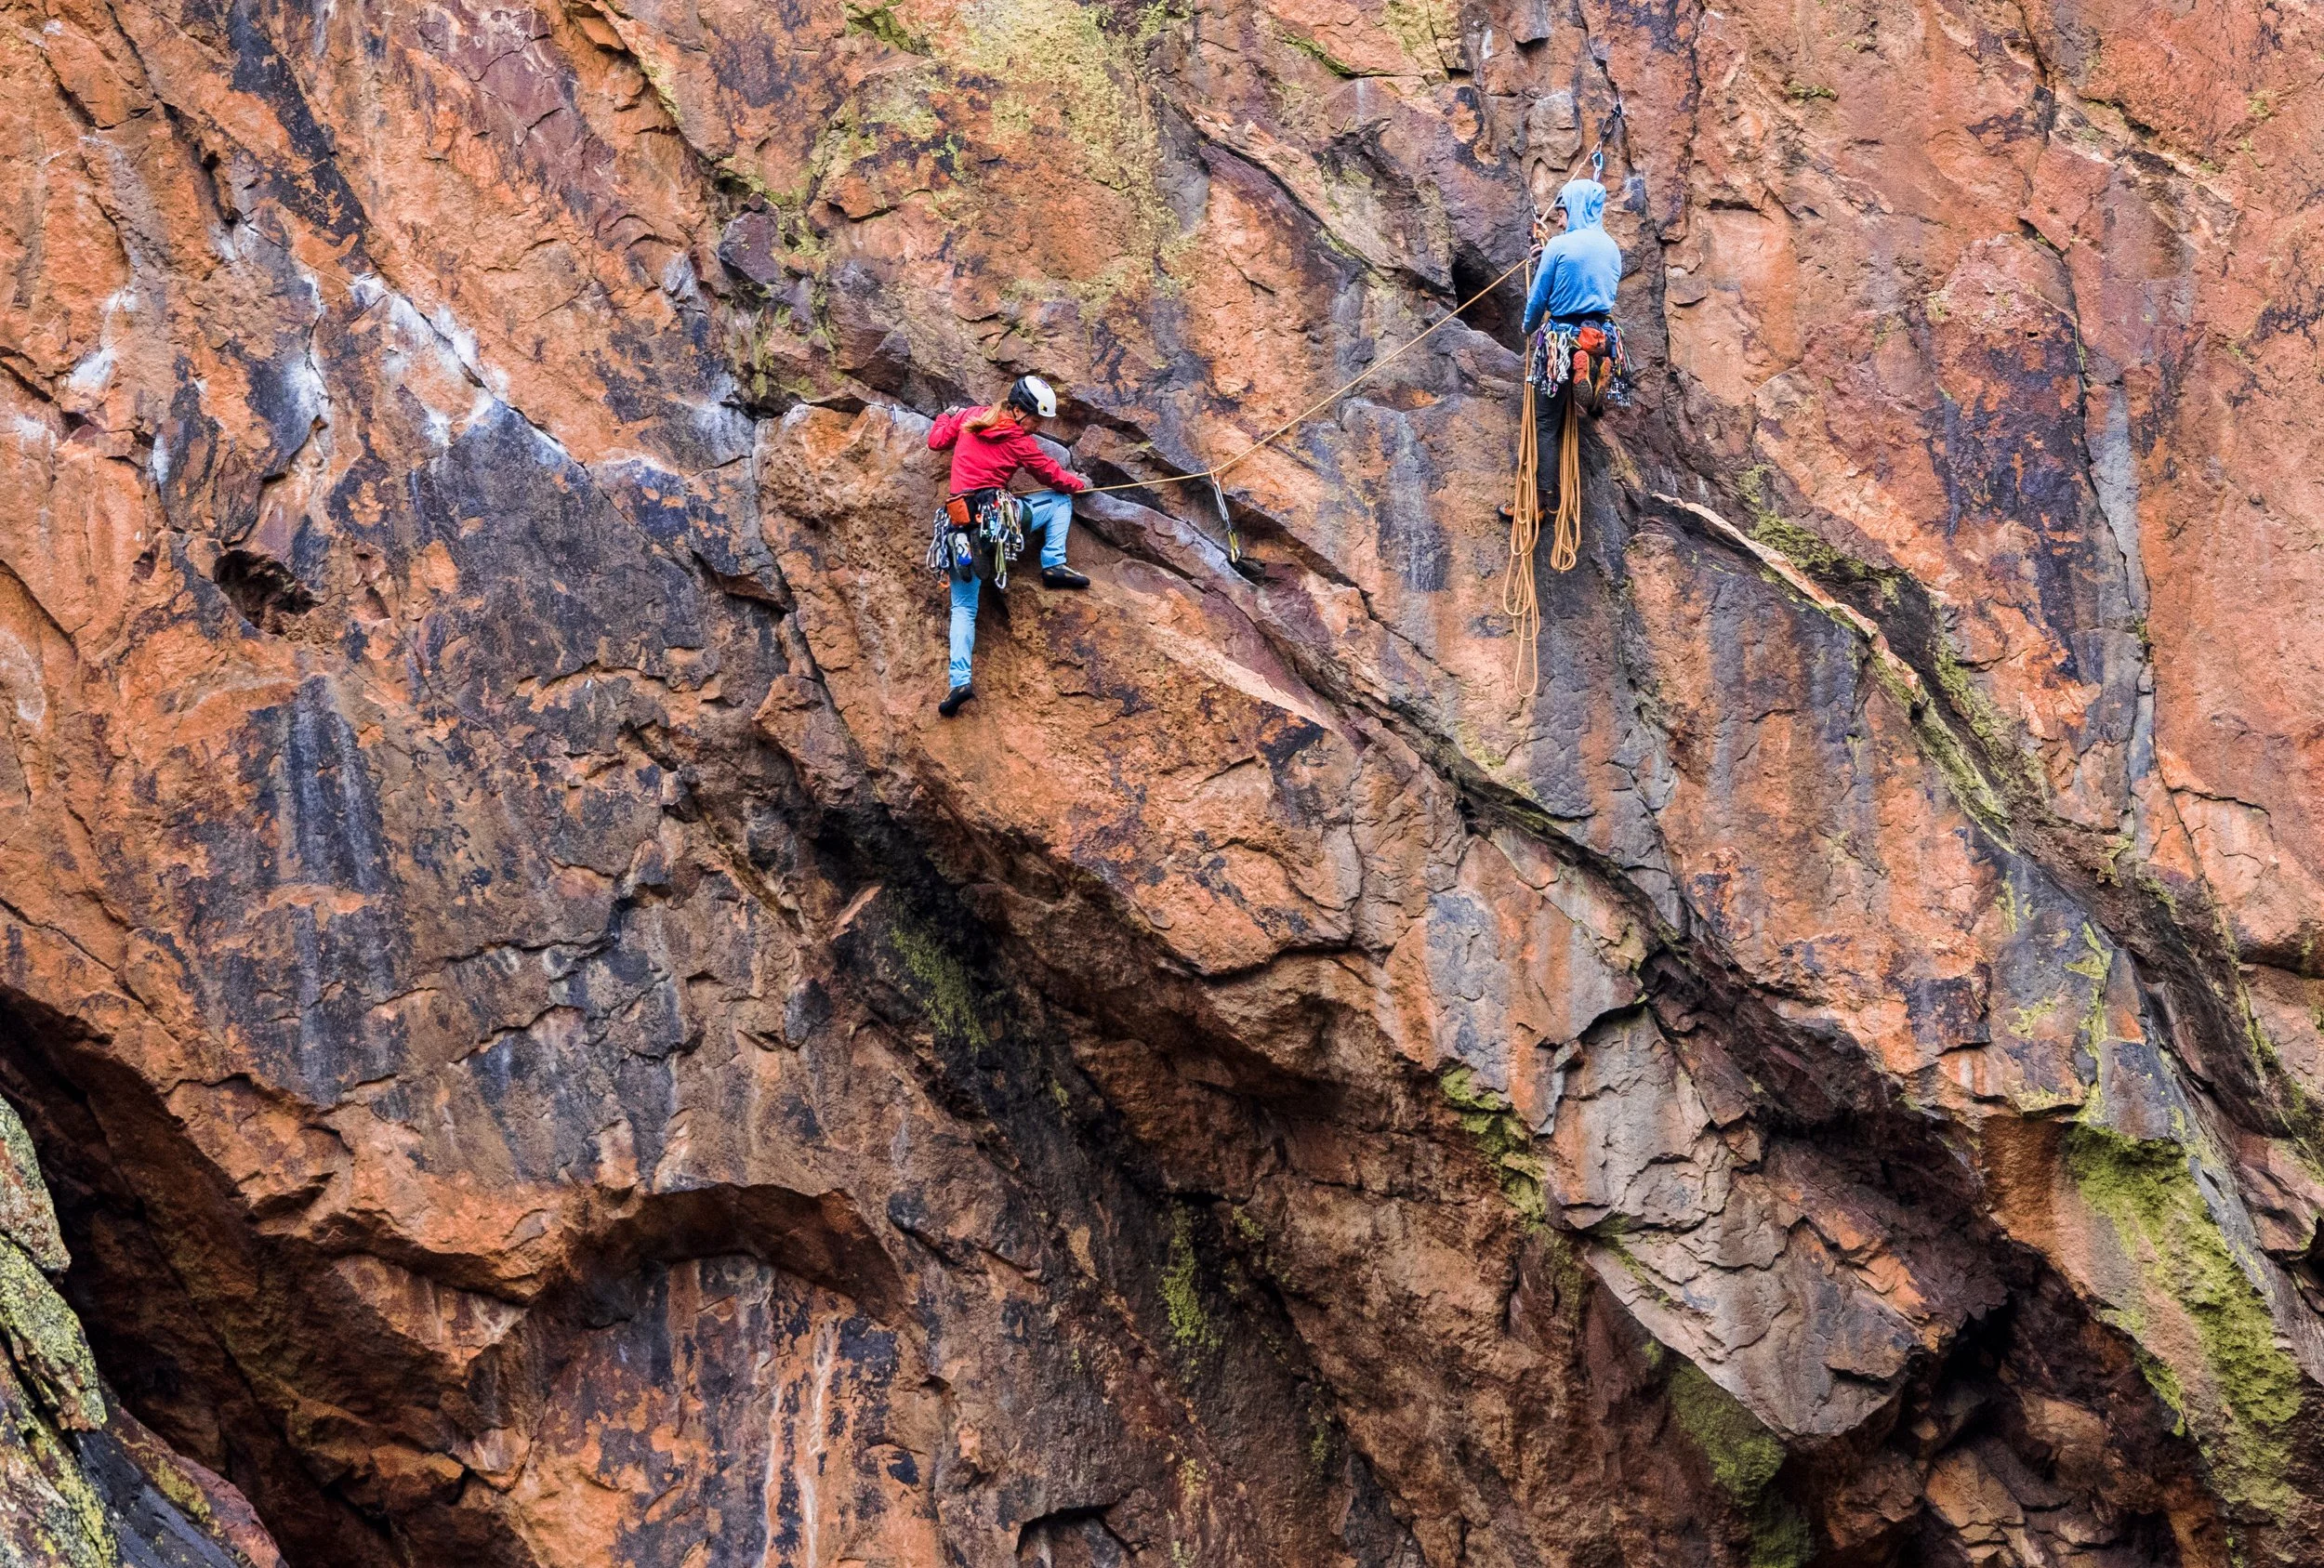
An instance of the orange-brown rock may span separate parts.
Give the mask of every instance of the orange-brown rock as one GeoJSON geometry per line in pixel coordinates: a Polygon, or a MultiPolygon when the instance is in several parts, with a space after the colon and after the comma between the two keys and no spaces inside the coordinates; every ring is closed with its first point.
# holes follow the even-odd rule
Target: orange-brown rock
{"type": "Polygon", "coordinates": [[[2324,726],[2321,21],[2306,7],[1539,2],[376,0],[5,0],[0,125],[0,1082],[30,1129],[0,1168],[0,1285],[60,1283],[92,1354],[8,1343],[25,1410],[210,1497],[205,1549],[305,1565],[1213,1564],[2196,1567],[2324,1557],[2324,726]],[[1515,687],[1502,522],[1521,377],[1514,281],[1227,476],[1222,499],[1263,573],[1236,573],[1208,487],[1158,482],[1236,455],[1521,259],[1526,207],[1604,152],[1638,404],[1588,431],[1582,564],[1538,576],[1542,682],[1515,687]],[[972,706],[944,720],[944,592],[921,561],[944,473],[927,422],[1035,370],[1067,391],[1054,437],[1116,493],[1081,502],[1072,547],[1089,591],[987,590],[972,706]]]}

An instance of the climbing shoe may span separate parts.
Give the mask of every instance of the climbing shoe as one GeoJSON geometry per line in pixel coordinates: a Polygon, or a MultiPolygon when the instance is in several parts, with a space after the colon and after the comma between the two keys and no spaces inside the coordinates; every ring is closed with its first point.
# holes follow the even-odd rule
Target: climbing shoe
{"type": "Polygon", "coordinates": [[[1086,589],[1091,581],[1088,576],[1067,568],[1043,566],[1040,573],[1041,582],[1045,587],[1060,589],[1086,589]]]}
{"type": "Polygon", "coordinates": [[[1600,394],[1599,374],[1603,367],[1593,365],[1586,353],[1578,351],[1574,356],[1571,392],[1583,413],[1594,417],[1602,414],[1603,404],[1600,394]]]}
{"type": "Polygon", "coordinates": [[[938,705],[938,710],[941,716],[948,718],[954,717],[962,705],[974,699],[976,694],[971,685],[965,684],[951,689],[938,705]]]}

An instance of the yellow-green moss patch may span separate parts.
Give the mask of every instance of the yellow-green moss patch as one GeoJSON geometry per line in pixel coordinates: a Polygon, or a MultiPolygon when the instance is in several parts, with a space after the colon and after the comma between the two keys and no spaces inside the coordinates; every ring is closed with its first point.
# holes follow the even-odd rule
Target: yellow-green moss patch
{"type": "Polygon", "coordinates": [[[2193,1326],[2202,1363],[2194,1368],[2161,1362],[2143,1302],[2118,1303],[2105,1315],[2139,1342],[2148,1382],[2184,1417],[2212,1466],[2222,1498],[2260,1513],[2278,1514],[2291,1504],[2290,1430],[2303,1402],[2300,1369],[2279,1341],[2267,1300],[2241,1266],[2204,1202],[2185,1147],[2172,1142],[2133,1140],[2101,1127],[2079,1125],[2067,1130],[2066,1170],[2085,1201],[2107,1222],[2147,1290],[2177,1305],[2193,1326]]]}
{"type": "Polygon", "coordinates": [[[1473,1136],[1493,1167],[1499,1185],[1529,1226],[1538,1226],[1546,1220],[1542,1162],[1532,1152],[1532,1135],[1506,1096],[1479,1084],[1472,1068],[1459,1065],[1440,1079],[1442,1092],[1457,1111],[1463,1130],[1473,1136]]]}
{"type": "Polygon", "coordinates": [[[924,55],[930,51],[927,40],[910,31],[895,14],[893,2],[873,7],[852,5],[847,8],[845,27],[848,32],[864,33],[904,52],[924,55]]]}
{"type": "Polygon", "coordinates": [[[11,1241],[0,1237],[0,1337],[5,1337],[10,1355],[43,1404],[62,1427],[91,1431],[103,1426],[106,1419],[97,1369],[78,1319],[26,1252],[11,1241]]]}
{"type": "Polygon", "coordinates": [[[1749,1509],[1759,1502],[1785,1461],[1785,1449],[1773,1433],[1738,1401],[1688,1361],[1681,1360],[1665,1392],[1677,1423],[1710,1462],[1715,1482],[1736,1505],[1749,1509]]]}
{"type": "Polygon", "coordinates": [[[1173,1342],[1182,1351],[1197,1353],[1217,1349],[1223,1342],[1221,1334],[1206,1311],[1201,1298],[1198,1258],[1194,1245],[1192,1214],[1182,1207],[1174,1212],[1168,1261],[1163,1272],[1161,1288],[1173,1342]]]}
{"type": "Polygon", "coordinates": [[[886,943],[913,986],[915,997],[934,1027],[941,1033],[963,1040],[980,1051],[992,1042],[978,1014],[976,988],[964,964],[928,931],[900,916],[888,929],[886,943]]]}

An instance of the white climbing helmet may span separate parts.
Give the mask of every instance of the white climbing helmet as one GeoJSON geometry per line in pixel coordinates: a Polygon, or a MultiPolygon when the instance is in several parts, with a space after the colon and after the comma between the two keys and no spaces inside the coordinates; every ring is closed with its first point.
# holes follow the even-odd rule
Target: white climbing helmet
{"type": "Polygon", "coordinates": [[[1008,401],[1013,406],[1045,419],[1055,417],[1057,411],[1057,399],[1053,388],[1037,376],[1028,375],[1018,379],[1012,387],[1008,401]]]}

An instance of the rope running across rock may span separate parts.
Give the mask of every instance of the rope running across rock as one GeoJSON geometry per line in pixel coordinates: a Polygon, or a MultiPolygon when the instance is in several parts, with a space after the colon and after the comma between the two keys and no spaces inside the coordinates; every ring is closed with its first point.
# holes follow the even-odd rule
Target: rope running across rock
{"type": "Polygon", "coordinates": [[[1302,424],[1414,348],[1528,265],[1529,257],[1515,263],[1414,336],[1224,462],[1199,471],[1094,487],[1080,494],[1098,494],[1141,489],[1203,480],[1215,480],[1302,424]]]}

